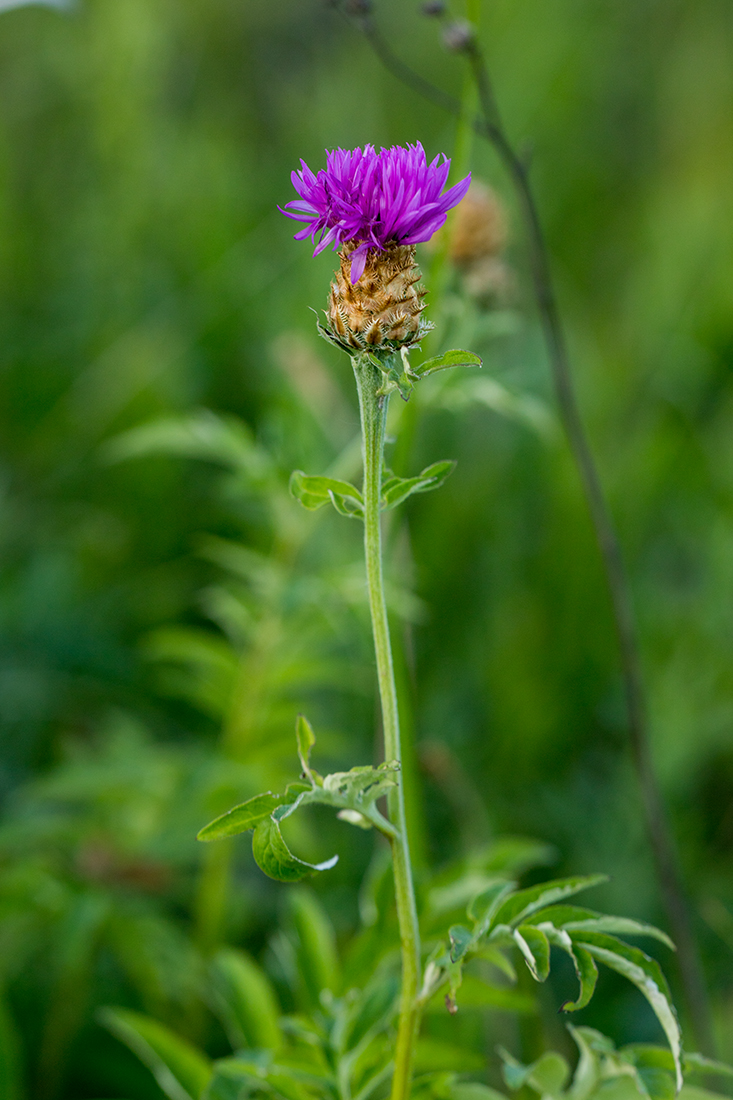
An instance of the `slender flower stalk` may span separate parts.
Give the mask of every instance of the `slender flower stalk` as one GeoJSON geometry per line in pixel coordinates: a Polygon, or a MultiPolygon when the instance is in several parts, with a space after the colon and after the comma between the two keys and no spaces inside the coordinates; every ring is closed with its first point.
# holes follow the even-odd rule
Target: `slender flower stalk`
{"type": "MultiPolygon", "coordinates": [[[[383,382],[382,372],[364,355],[354,357],[353,364],[358,389],[363,439],[364,475],[364,538],[368,593],[374,640],[382,715],[385,759],[401,762],[401,749],[398,707],[383,580],[380,516],[380,506],[385,428],[389,397],[378,394],[383,382]]],[[[409,1096],[414,1043],[419,1022],[417,996],[421,979],[420,937],[411,867],[405,811],[403,786],[401,782],[391,790],[388,797],[389,817],[398,830],[398,837],[391,841],[397,908],[402,956],[402,978],[398,1030],[392,1091],[392,1100],[402,1100],[409,1096]]]]}

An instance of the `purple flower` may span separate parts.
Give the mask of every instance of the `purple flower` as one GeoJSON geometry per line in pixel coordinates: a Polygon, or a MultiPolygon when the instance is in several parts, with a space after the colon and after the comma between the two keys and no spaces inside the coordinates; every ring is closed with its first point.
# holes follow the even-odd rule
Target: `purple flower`
{"type": "Polygon", "coordinates": [[[368,249],[382,250],[399,245],[410,245],[426,241],[444,224],[448,211],[462,199],[470,185],[470,175],[442,194],[450,169],[450,160],[441,154],[428,164],[421,143],[406,147],[395,146],[377,151],[370,145],[352,150],[327,151],[327,167],[315,175],[301,159],[301,171],[292,173],[292,182],[300,198],[287,203],[281,212],[306,225],[294,237],[299,240],[312,236],[316,244],[314,256],[331,244],[335,250],[346,242],[356,242],[357,246],[351,255],[351,282],[356,284],[363,273],[368,249]]]}

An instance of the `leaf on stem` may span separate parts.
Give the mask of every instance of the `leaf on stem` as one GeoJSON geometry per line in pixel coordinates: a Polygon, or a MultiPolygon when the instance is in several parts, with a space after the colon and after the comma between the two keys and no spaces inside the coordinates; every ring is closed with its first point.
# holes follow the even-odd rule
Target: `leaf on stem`
{"type": "Polygon", "coordinates": [[[423,470],[418,476],[411,478],[400,478],[393,475],[387,478],[382,485],[382,493],[380,505],[382,510],[387,510],[399,504],[412,494],[422,492],[426,492],[441,486],[456,466],[455,460],[444,460],[432,464],[423,470]]]}
{"type": "Polygon", "coordinates": [[[452,350],[431,358],[414,368],[410,365],[410,373],[418,380],[438,371],[455,367],[467,367],[474,366],[483,367],[482,359],[476,354],[462,350],[452,350]]]}
{"type": "Polygon", "coordinates": [[[340,514],[355,518],[364,518],[364,506],[362,494],[356,487],[343,480],[322,476],[310,476],[296,469],[291,476],[289,484],[291,494],[305,507],[310,510],[315,510],[330,502],[340,514]]]}
{"type": "Polygon", "coordinates": [[[268,817],[259,822],[255,828],[253,838],[253,854],[256,863],[267,876],[281,882],[296,882],[316,872],[331,869],[338,861],[338,854],[319,864],[311,864],[296,857],[288,848],[282,836],[279,823],[274,817],[268,817]]]}
{"type": "Polygon", "coordinates": [[[283,804],[284,796],[267,792],[255,796],[244,803],[234,807],[201,829],[197,835],[198,840],[206,842],[217,840],[240,834],[255,828],[258,823],[270,815],[274,809],[283,804]]]}

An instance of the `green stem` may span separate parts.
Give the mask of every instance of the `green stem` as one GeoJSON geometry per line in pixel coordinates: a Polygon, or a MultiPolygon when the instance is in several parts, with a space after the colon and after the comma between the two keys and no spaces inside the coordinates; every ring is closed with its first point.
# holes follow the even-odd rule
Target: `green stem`
{"type": "MultiPolygon", "coordinates": [[[[356,356],[353,362],[359,397],[363,438],[366,571],[382,712],[385,760],[401,761],[401,750],[397,698],[383,581],[380,516],[380,504],[383,455],[388,398],[378,393],[383,381],[382,372],[365,356],[356,356]]],[[[418,995],[421,972],[419,932],[406,824],[403,785],[402,781],[390,791],[388,799],[389,817],[399,833],[391,842],[402,961],[402,984],[391,1100],[407,1100],[410,1094],[413,1053],[419,1021],[418,995]]]]}

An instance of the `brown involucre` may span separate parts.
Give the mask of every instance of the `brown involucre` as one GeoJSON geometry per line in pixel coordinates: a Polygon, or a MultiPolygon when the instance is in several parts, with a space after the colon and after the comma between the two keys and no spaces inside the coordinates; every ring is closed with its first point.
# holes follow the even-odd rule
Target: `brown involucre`
{"type": "Polygon", "coordinates": [[[397,246],[383,250],[369,250],[363,274],[356,284],[351,283],[350,256],[356,246],[349,242],[340,251],[340,269],[336,273],[330,289],[328,317],[334,335],[355,349],[375,348],[390,343],[408,346],[417,342],[428,326],[421,320],[426,292],[420,284],[421,272],[415,261],[415,246],[397,246]]]}

